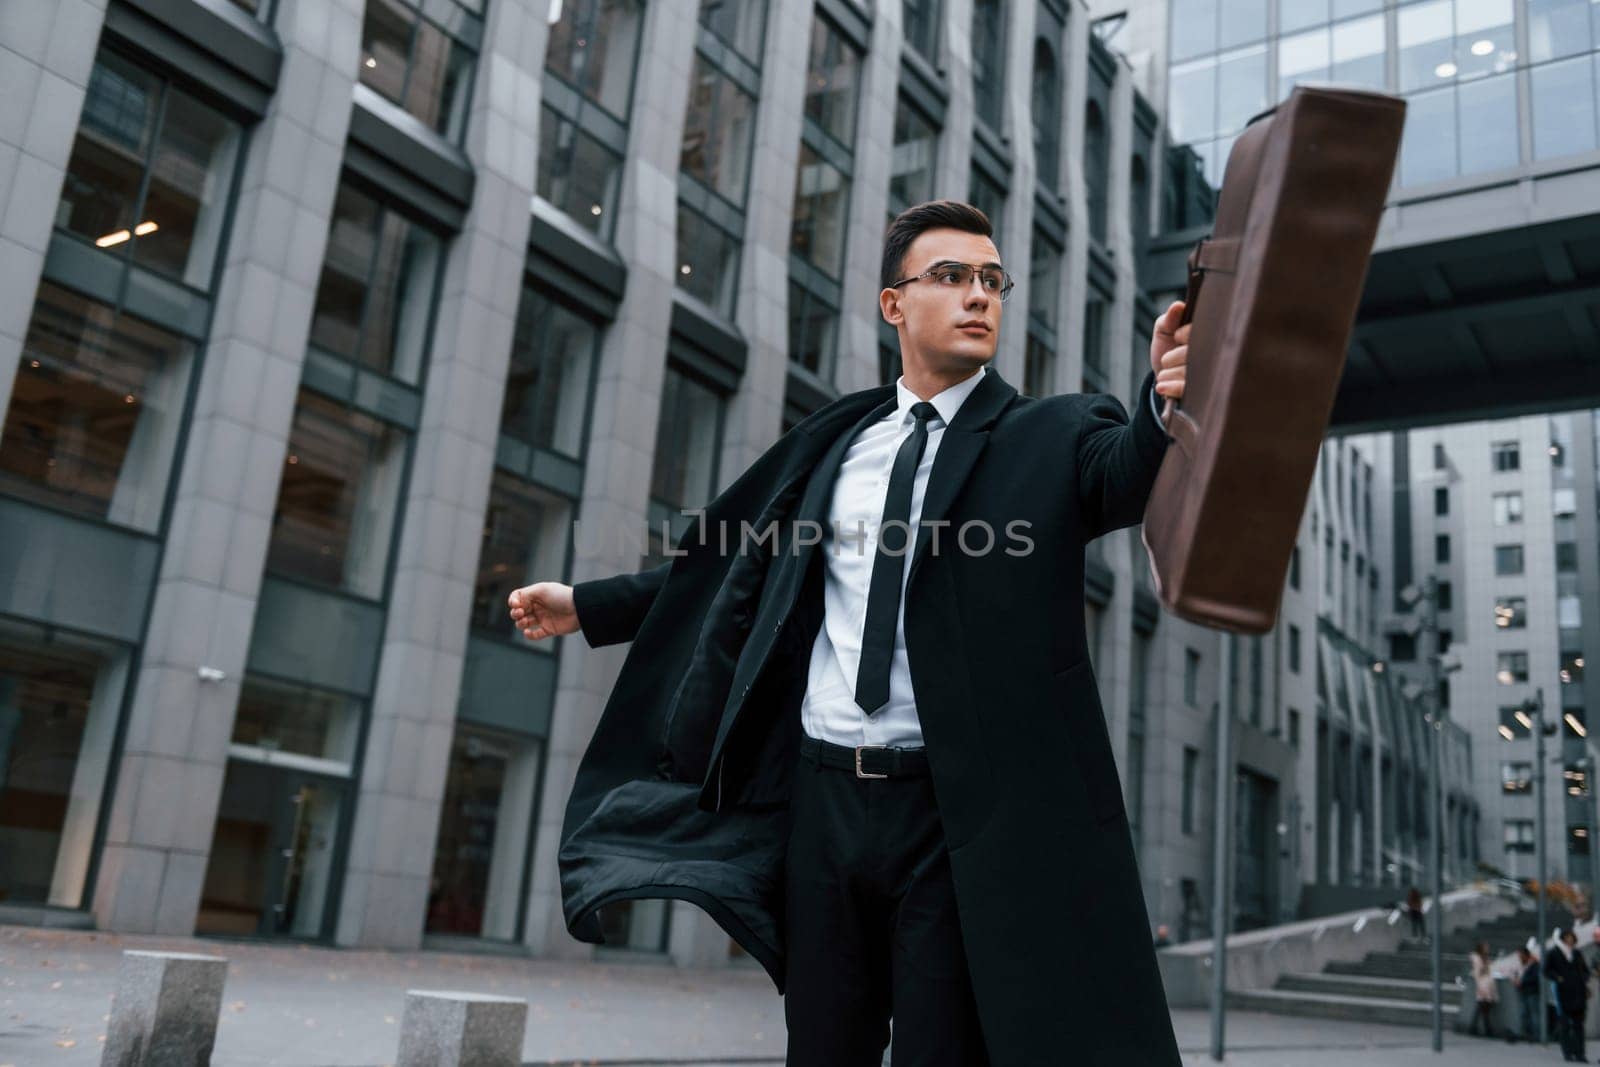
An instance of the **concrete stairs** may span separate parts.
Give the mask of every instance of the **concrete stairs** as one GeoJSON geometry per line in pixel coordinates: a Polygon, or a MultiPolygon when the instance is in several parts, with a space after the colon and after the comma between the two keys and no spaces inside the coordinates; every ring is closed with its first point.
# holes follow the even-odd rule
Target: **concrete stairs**
{"type": "MultiPolygon", "coordinates": [[[[1321,973],[1288,973],[1280,975],[1272,989],[1228,991],[1227,1005],[1235,1009],[1295,1016],[1337,1019],[1399,1025],[1431,1026],[1431,951],[1424,940],[1403,939],[1396,952],[1372,952],[1360,961],[1329,961],[1321,973]]],[[[1533,910],[1524,910],[1445,935],[1441,942],[1442,1010],[1446,1026],[1454,1026],[1462,1000],[1461,987],[1470,981],[1469,954],[1478,941],[1486,941],[1495,957],[1511,951],[1533,935],[1536,919],[1533,910]]],[[[1572,915],[1552,907],[1547,920],[1549,925],[1570,926],[1572,915]]]]}

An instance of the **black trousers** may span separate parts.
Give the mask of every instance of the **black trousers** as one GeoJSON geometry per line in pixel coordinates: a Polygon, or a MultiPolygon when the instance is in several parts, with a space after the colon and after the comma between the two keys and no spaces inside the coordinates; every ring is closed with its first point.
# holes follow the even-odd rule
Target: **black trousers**
{"type": "Polygon", "coordinates": [[[879,1067],[893,1025],[892,1067],[988,1067],[956,911],[950,866],[930,776],[860,779],[853,772],[822,766],[801,757],[794,780],[785,898],[787,1067],[879,1067]]]}

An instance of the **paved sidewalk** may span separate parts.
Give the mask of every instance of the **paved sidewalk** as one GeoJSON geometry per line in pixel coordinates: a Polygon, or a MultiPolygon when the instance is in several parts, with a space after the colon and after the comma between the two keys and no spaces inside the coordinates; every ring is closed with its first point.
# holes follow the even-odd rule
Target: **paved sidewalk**
{"type": "MultiPolygon", "coordinates": [[[[522,997],[530,1003],[524,1058],[529,1064],[598,1064],[604,1067],[780,1067],[784,1057],[783,1003],[758,969],[687,971],[665,965],[571,962],[477,955],[353,951],[181,938],[153,938],[0,926],[0,1067],[97,1065],[121,953],[125,949],[192,951],[226,956],[230,962],[214,1059],[216,1067],[378,1067],[395,1059],[406,988],[467,990],[522,997]]],[[[1343,1067],[1354,1059],[1363,1067],[1449,1062],[1450,1067],[1479,1067],[1558,1061],[1559,1052],[1445,1034],[1445,1057],[1434,1057],[1426,1030],[1231,1012],[1227,1063],[1250,1067],[1343,1067]]],[[[1186,1064],[1209,1064],[1209,1017],[1204,1011],[1177,1011],[1172,1017],[1186,1064]]]]}

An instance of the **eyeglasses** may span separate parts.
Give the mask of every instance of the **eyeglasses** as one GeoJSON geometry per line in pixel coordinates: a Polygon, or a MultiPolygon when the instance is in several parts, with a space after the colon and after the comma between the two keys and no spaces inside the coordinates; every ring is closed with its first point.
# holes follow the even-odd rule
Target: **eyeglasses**
{"type": "Polygon", "coordinates": [[[893,283],[890,287],[897,288],[918,280],[932,278],[938,287],[962,290],[970,285],[975,274],[980,277],[985,291],[1003,302],[1008,297],[1014,286],[1011,276],[1001,268],[993,266],[983,266],[954,262],[943,262],[922,273],[893,283]]]}

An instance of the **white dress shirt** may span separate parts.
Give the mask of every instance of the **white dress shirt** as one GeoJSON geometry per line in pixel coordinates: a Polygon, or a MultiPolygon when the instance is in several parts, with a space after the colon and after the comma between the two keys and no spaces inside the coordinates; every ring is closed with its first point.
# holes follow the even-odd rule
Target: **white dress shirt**
{"type": "MultiPolygon", "coordinates": [[[[901,554],[901,595],[890,667],[888,703],[869,718],[854,700],[872,569],[891,470],[899,449],[916,424],[910,410],[920,399],[905,386],[903,375],[896,383],[897,406],[890,414],[863,429],[846,450],[834,487],[820,551],[824,553],[824,618],[813,645],[807,686],[800,713],[806,734],[840,745],[887,745],[919,748],[923,743],[904,639],[904,593],[912,552],[901,554]]],[[[911,530],[917,530],[928,480],[945,428],[988,370],[986,366],[930,399],[939,416],[927,421],[927,441],[914,476],[909,519],[911,530]]]]}
{"type": "MultiPolygon", "coordinates": [[[[896,381],[897,403],[895,410],[862,430],[846,451],[834,487],[820,551],[824,553],[824,618],[813,644],[801,713],[803,729],[809,736],[844,746],[883,745],[911,748],[923,745],[904,637],[904,596],[912,552],[902,554],[901,592],[890,671],[888,703],[869,718],[854,700],[872,570],[891,470],[900,446],[915,427],[911,409],[920,399],[905,386],[903,376],[896,381]]],[[[928,438],[914,477],[909,522],[912,532],[917,530],[928,480],[945,428],[987,371],[987,366],[930,399],[939,416],[927,421],[928,438]]],[[[1161,417],[1152,390],[1150,407],[1158,425],[1161,417]]]]}

